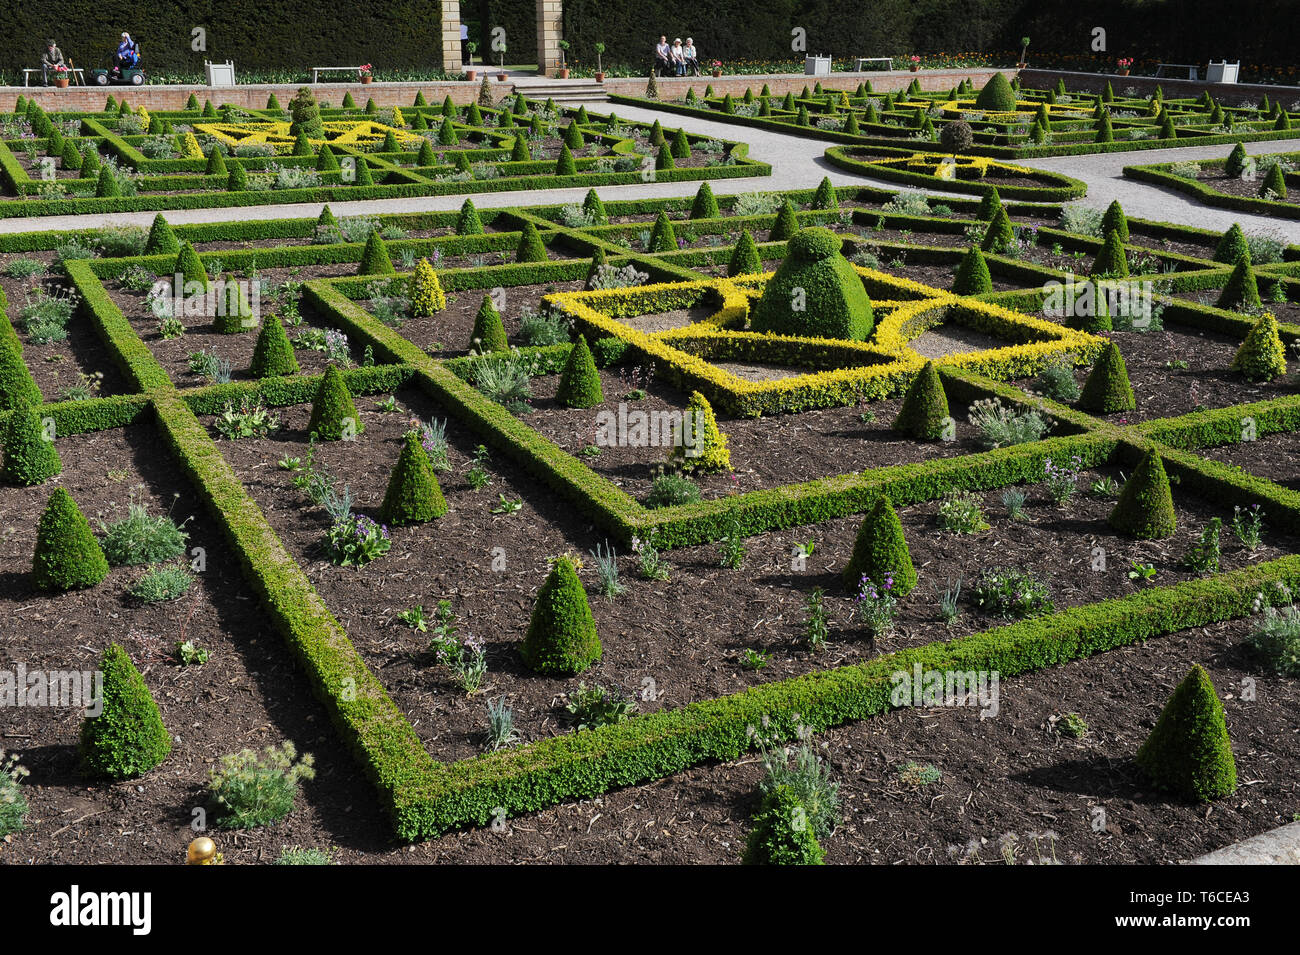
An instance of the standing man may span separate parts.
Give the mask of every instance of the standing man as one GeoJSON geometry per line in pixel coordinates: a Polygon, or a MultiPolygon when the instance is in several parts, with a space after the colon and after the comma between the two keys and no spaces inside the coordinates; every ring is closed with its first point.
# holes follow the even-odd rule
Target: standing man
{"type": "Polygon", "coordinates": [[[65,59],[54,38],[49,38],[47,42],[47,46],[41,57],[41,63],[44,85],[49,85],[49,74],[54,71],[57,66],[66,66],[65,59]]]}

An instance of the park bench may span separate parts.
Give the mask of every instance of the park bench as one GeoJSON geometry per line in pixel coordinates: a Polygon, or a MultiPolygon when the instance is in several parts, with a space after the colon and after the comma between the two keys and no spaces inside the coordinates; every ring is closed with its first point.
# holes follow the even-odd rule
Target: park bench
{"type": "Polygon", "coordinates": [[[312,73],[312,84],[318,83],[320,74],[330,72],[349,72],[355,75],[359,75],[360,66],[328,66],[324,67],[313,67],[311,71],[312,73]]]}
{"type": "Polygon", "coordinates": [[[1199,80],[1200,66],[1189,64],[1158,63],[1155,78],[1170,78],[1194,80],[1199,80]]]}
{"type": "Polygon", "coordinates": [[[882,63],[885,65],[879,69],[887,71],[892,69],[892,57],[861,57],[856,59],[854,72],[862,72],[865,63],[882,63]]]}
{"type": "MultiPolygon", "coordinates": [[[[31,74],[42,74],[43,68],[23,68],[24,87],[28,87],[31,74]]],[[[84,73],[81,68],[74,68],[69,68],[69,73],[75,74],[75,78],[79,85],[85,85],[84,73]]]]}

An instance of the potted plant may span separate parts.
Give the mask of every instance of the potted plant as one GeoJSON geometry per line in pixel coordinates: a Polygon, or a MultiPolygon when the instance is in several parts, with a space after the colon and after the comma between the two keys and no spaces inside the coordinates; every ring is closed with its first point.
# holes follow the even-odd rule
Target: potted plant
{"type": "Polygon", "coordinates": [[[920,71],[921,61],[920,55],[913,55],[909,57],[910,67],[910,71],[914,73],[920,71]]]}
{"type": "Polygon", "coordinates": [[[60,89],[67,88],[69,84],[68,68],[63,64],[58,64],[54,66],[54,83],[55,87],[60,89]]]}
{"type": "Polygon", "coordinates": [[[1117,62],[1119,75],[1124,76],[1128,76],[1130,72],[1130,69],[1134,61],[1133,58],[1120,58],[1117,62]]]}
{"type": "Polygon", "coordinates": [[[569,78],[570,71],[567,66],[567,52],[570,47],[570,43],[566,40],[560,40],[556,43],[559,49],[560,62],[556,72],[556,78],[561,80],[569,78]]]}
{"type": "Polygon", "coordinates": [[[1027,49],[1030,43],[1030,37],[1026,36],[1021,38],[1021,51],[1017,68],[1024,69],[1027,67],[1027,49]]]}
{"type": "Polygon", "coordinates": [[[372,82],[373,78],[373,68],[371,64],[364,64],[358,68],[360,82],[364,84],[368,84],[372,82]]]}
{"type": "Polygon", "coordinates": [[[501,42],[498,50],[499,58],[497,78],[499,82],[504,82],[509,78],[504,68],[504,60],[507,49],[506,42],[501,42]]]}
{"type": "Polygon", "coordinates": [[[722,76],[722,61],[714,59],[710,65],[713,78],[718,78],[722,76]]]}
{"type": "Polygon", "coordinates": [[[606,49],[604,42],[597,42],[593,44],[593,49],[597,57],[597,69],[595,78],[598,83],[603,83],[605,75],[602,68],[601,58],[606,49]]]}
{"type": "Polygon", "coordinates": [[[465,46],[468,56],[468,62],[466,66],[466,79],[470,81],[475,81],[478,72],[474,69],[473,56],[478,48],[478,44],[474,41],[466,41],[465,46]]]}

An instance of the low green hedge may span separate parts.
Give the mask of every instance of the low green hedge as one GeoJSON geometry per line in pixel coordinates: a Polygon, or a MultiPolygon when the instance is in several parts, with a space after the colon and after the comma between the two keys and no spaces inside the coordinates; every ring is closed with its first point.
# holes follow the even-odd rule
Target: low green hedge
{"type": "MultiPolygon", "coordinates": [[[[1180,191],[1208,205],[1254,214],[1275,216],[1281,218],[1300,219],[1300,204],[1267,200],[1259,197],[1243,197],[1224,193],[1205,184],[1176,175],[1169,171],[1172,164],[1164,164],[1126,166],[1123,171],[1124,177],[1180,191]]],[[[1271,137],[1293,139],[1299,134],[1293,130],[1271,137]]],[[[1199,166],[1222,166],[1222,160],[1212,161],[1198,161],[1199,166]]],[[[1284,154],[1294,159],[1298,154],[1284,154]]]]}
{"type": "MultiPolygon", "coordinates": [[[[993,185],[979,180],[944,179],[894,166],[884,165],[857,158],[854,154],[862,151],[862,147],[837,146],[826,150],[825,157],[828,162],[854,174],[901,183],[921,188],[984,195],[993,191],[993,185]]],[[[1044,202],[1063,202],[1083,197],[1087,192],[1086,183],[1063,174],[1034,169],[1025,169],[1024,177],[1049,183],[1042,186],[1026,186],[1006,184],[997,187],[998,194],[1008,198],[1044,202]]]]}

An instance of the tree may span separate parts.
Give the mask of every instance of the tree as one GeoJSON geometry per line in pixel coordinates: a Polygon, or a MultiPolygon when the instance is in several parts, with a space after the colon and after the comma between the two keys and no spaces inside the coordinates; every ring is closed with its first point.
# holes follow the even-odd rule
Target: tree
{"type": "Polygon", "coordinates": [[[1109,517],[1109,523],[1120,532],[1138,539],[1162,539],[1172,536],[1176,529],[1176,520],[1168,478],[1159,455],[1149,449],[1130,478],[1126,481],[1119,498],[1109,517]]]}
{"type": "Polygon", "coordinates": [[[909,385],[899,412],[893,424],[893,429],[918,440],[936,440],[942,437],[946,425],[949,420],[949,408],[942,383],[932,361],[927,361],[909,385]]]}
{"type": "Polygon", "coordinates": [[[347,385],[336,365],[331,363],[327,367],[314,398],[307,432],[315,432],[320,439],[330,441],[342,439],[345,435],[362,433],[364,428],[347,385]]]}
{"type": "Polygon", "coordinates": [[[399,526],[430,521],[445,514],[448,507],[428,455],[422,444],[420,430],[416,429],[405,433],[402,451],[392,471],[379,514],[380,519],[390,525],[399,526]]]}
{"type": "Polygon", "coordinates": [[[310,88],[305,86],[299,88],[289,105],[290,119],[290,135],[296,137],[301,133],[309,139],[320,140],[326,138],[318,104],[310,88]]]}
{"type": "Polygon", "coordinates": [[[963,120],[952,120],[945,124],[939,133],[939,141],[943,149],[955,157],[969,149],[973,143],[973,132],[969,124],[963,120]]]}

